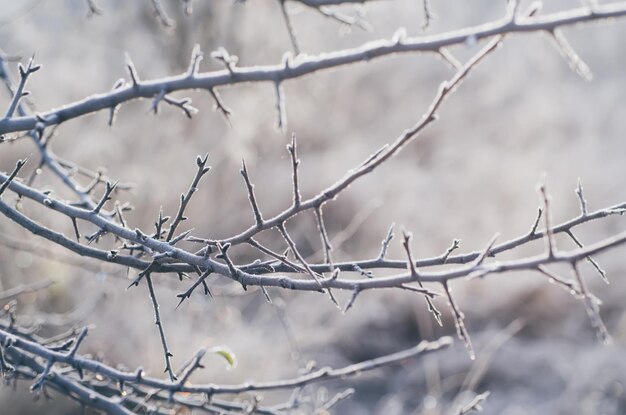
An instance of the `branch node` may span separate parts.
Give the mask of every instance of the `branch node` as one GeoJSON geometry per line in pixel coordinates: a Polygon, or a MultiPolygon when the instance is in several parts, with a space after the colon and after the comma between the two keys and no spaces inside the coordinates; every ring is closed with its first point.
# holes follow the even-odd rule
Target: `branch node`
{"type": "Polygon", "coordinates": [[[210,57],[223,63],[228,71],[232,78],[236,73],[236,65],[238,62],[238,57],[235,55],[230,55],[228,51],[224,47],[219,47],[218,49],[210,53],[210,57]]]}
{"type": "Polygon", "coordinates": [[[107,201],[111,200],[111,195],[115,189],[118,183],[117,181],[113,184],[108,181],[106,183],[106,187],[105,192],[102,197],[98,203],[92,210],[92,214],[99,214],[100,211],[104,206],[107,201]]]}

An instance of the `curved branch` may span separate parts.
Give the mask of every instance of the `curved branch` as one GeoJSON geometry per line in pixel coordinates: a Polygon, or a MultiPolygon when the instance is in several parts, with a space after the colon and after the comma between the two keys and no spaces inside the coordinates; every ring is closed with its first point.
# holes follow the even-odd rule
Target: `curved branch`
{"type": "Polygon", "coordinates": [[[294,59],[286,59],[282,64],[266,66],[256,66],[240,68],[233,65],[226,70],[195,74],[188,72],[175,76],[148,81],[126,84],[109,92],[90,96],[76,102],[33,116],[6,118],[0,119],[0,135],[13,132],[29,131],[38,125],[42,127],[56,125],[68,120],[105,109],[115,108],[122,103],[139,98],[150,98],[180,90],[201,89],[211,90],[216,87],[255,82],[266,82],[279,83],[285,80],[301,77],[315,72],[361,62],[367,62],[375,58],[401,53],[418,52],[439,52],[442,48],[466,43],[468,39],[479,40],[509,33],[553,31],[557,28],[582,23],[626,16],[626,1],[596,7],[592,11],[584,7],[531,18],[505,18],[478,26],[437,35],[411,38],[398,37],[390,40],[382,40],[366,43],[360,47],[311,56],[301,55],[294,59]]]}
{"type": "Polygon", "coordinates": [[[397,363],[449,347],[453,340],[449,337],[442,337],[435,341],[423,341],[411,348],[384,356],[336,369],[326,367],[294,378],[267,382],[248,382],[236,385],[200,384],[190,384],[185,378],[175,381],[168,381],[144,376],[141,368],[135,372],[127,372],[108,366],[102,362],[85,357],[53,350],[38,343],[0,328],[0,343],[7,345],[12,349],[22,350],[46,360],[69,365],[75,369],[87,371],[104,376],[114,381],[144,386],[174,393],[189,393],[213,395],[218,394],[235,394],[245,392],[256,392],[295,388],[316,382],[353,376],[366,371],[397,363]]]}

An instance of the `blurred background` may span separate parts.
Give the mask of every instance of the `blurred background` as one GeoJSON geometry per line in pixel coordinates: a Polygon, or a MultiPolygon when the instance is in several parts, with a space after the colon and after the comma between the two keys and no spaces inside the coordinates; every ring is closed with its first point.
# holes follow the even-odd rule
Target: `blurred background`
{"type": "MultiPolygon", "coordinates": [[[[440,119],[390,162],[352,186],[324,210],[337,261],[375,257],[390,224],[413,232],[413,251],[418,258],[441,255],[458,237],[463,253],[481,249],[497,231],[501,242],[528,233],[540,202],[535,186],[545,172],[556,224],[580,214],[574,189],[580,177],[591,211],[624,201],[626,102],[626,20],[564,28],[567,38],[595,74],[589,83],[574,73],[547,36],[541,33],[510,35],[500,50],[486,59],[440,109],[440,119]]],[[[108,127],[108,110],[63,123],[52,138],[52,149],[59,157],[93,170],[104,168],[111,178],[136,185],[134,190],[117,194],[136,208],[125,216],[131,228],[152,229],[160,208],[172,217],[195,172],[195,155],[208,153],[212,169],[191,202],[184,227],[200,237],[223,239],[254,224],[239,170],[242,156],[246,160],[262,212],[269,218],[291,204],[290,163],[285,147],[294,131],[298,137],[303,197],[312,197],[415,122],[427,108],[441,82],[454,74],[444,61],[431,53],[398,55],[308,76],[284,83],[288,124],[284,132],[276,128],[275,92],[272,84],[241,85],[218,90],[233,113],[230,123],[214,110],[211,96],[204,91],[175,93],[177,98],[189,96],[200,112],[190,121],[178,109],[162,105],[156,117],[150,110],[151,101],[139,100],[121,106],[115,125],[108,127]]],[[[603,301],[602,315],[615,340],[612,346],[599,345],[581,302],[537,274],[517,273],[451,283],[478,354],[472,362],[459,341],[451,349],[339,382],[322,383],[306,388],[313,402],[354,386],[356,394],[330,411],[339,414],[451,414],[477,392],[492,391],[484,407],[484,414],[626,414],[626,370],[625,257],[620,247],[597,258],[612,281],[607,287],[587,263],[581,268],[592,291],[603,301]]],[[[110,89],[117,79],[127,77],[124,53],[130,54],[142,80],[182,73],[188,67],[191,50],[197,42],[206,54],[200,71],[223,69],[207,54],[220,46],[239,57],[239,66],[278,63],[291,46],[278,1],[196,1],[192,16],[185,16],[179,1],[161,3],[177,27],[165,29],[148,1],[99,0],[102,15],[89,15],[86,0],[53,0],[16,2],[0,1],[0,47],[9,56],[34,59],[44,67],[29,79],[30,103],[35,111],[45,111],[110,89]]],[[[187,289],[191,281],[179,282],[176,275],[159,275],[157,292],[175,367],[181,366],[199,347],[228,346],[237,354],[238,366],[228,371],[219,357],[206,358],[207,369],[194,375],[195,382],[231,383],[292,377],[309,361],[337,367],[397,351],[445,334],[454,336],[454,323],[443,299],[436,300],[445,317],[443,329],[433,323],[422,297],[409,292],[391,290],[361,293],[352,310],[343,315],[324,295],[269,290],[275,305],[267,304],[259,290],[245,293],[218,276],[211,282],[215,299],[196,294],[176,310],[176,294],[187,289]]],[[[163,357],[146,286],[126,290],[133,271],[84,259],[35,237],[2,216],[0,220],[0,288],[46,279],[55,281],[49,289],[19,296],[17,308],[21,325],[40,325],[42,334],[52,335],[73,326],[94,325],[81,351],[132,369],[142,365],[152,376],[162,376],[163,357]]],[[[363,15],[373,30],[348,29],[308,7],[286,4],[302,51],[310,54],[355,47],[372,40],[391,37],[400,26],[411,36],[439,33],[502,18],[506,2],[431,0],[435,18],[424,32],[422,2],[410,0],[392,0],[338,8],[348,15],[363,15]]],[[[23,382],[18,389],[0,388],[0,407],[7,413],[79,414],[82,408],[60,396],[36,400],[23,382]]],[[[288,225],[301,250],[312,262],[323,258],[313,215],[302,215],[288,225]]],[[[575,229],[585,244],[625,230],[624,219],[617,216],[575,229]]],[[[0,171],[10,171],[18,158],[29,156],[32,171],[38,152],[29,140],[18,140],[0,150],[0,171]]],[[[71,223],[24,202],[24,212],[71,235],[71,223]]],[[[70,197],[57,179],[44,169],[33,185],[70,197]]],[[[548,1],[541,14],[580,6],[580,1],[548,1]]],[[[540,243],[501,256],[510,259],[540,252],[540,243]]],[[[461,46],[449,50],[461,60],[471,56],[477,47],[461,46]]],[[[232,254],[239,264],[254,259],[252,251],[237,248],[232,254]]],[[[264,394],[264,403],[285,401],[290,394],[264,394]]],[[[263,241],[278,249],[283,241],[270,231],[263,241]]],[[[398,238],[390,247],[390,257],[404,258],[398,238]]],[[[570,239],[558,239],[560,249],[574,249],[570,239]]],[[[6,106],[11,98],[3,89],[0,104],[6,106]]],[[[350,296],[337,293],[342,303],[350,296]]]]}

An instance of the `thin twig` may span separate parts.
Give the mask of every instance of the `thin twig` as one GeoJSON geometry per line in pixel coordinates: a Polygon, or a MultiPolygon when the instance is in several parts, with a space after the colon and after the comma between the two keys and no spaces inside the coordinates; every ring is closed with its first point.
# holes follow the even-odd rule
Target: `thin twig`
{"type": "Polygon", "coordinates": [[[444,281],[442,285],[448,299],[448,302],[453,312],[453,316],[454,318],[457,335],[463,343],[469,354],[471,360],[475,360],[475,354],[470,337],[465,325],[464,320],[465,317],[463,312],[461,312],[452,294],[448,281],[444,281]]]}
{"type": "Polygon", "coordinates": [[[286,9],[285,0],[278,0],[280,5],[281,10],[285,23],[289,36],[294,52],[296,55],[300,54],[300,48],[299,48],[295,29],[292,23],[289,15],[286,9]]]}
{"type": "Polygon", "coordinates": [[[333,266],[332,254],[333,247],[332,247],[324,221],[322,207],[315,208],[315,215],[320,236],[324,251],[324,262],[330,265],[331,269],[333,266]]]}
{"type": "Polygon", "coordinates": [[[600,315],[599,307],[595,298],[590,293],[583,278],[579,271],[577,262],[572,262],[572,271],[578,282],[588,316],[598,338],[603,344],[608,345],[612,343],[611,337],[600,315]]]}
{"type": "Polygon", "coordinates": [[[246,160],[242,159],[242,168],[240,172],[244,180],[247,190],[248,194],[248,198],[252,209],[255,220],[255,227],[262,227],[264,222],[263,218],[258,206],[254,192],[254,186],[250,181],[245,161],[246,160]]]}
{"type": "MultiPolygon", "coordinates": [[[[406,252],[407,258],[407,267],[413,280],[418,282],[420,288],[424,289],[423,282],[422,284],[421,278],[415,266],[410,246],[411,234],[403,231],[403,246],[406,252]]],[[[429,313],[431,313],[439,325],[443,326],[441,318],[441,312],[437,309],[429,295],[428,297],[426,294],[424,297],[427,303],[429,313]]]]}
{"type": "MultiPolygon", "coordinates": [[[[607,277],[606,273],[595,259],[590,256],[585,259],[595,268],[595,269],[606,284],[609,284],[609,281],[607,277]]],[[[565,232],[574,242],[579,248],[583,248],[582,242],[576,237],[571,229],[565,232]]]]}
{"type": "Polygon", "coordinates": [[[18,63],[18,68],[20,75],[20,80],[18,86],[13,95],[13,97],[7,110],[4,116],[5,119],[10,119],[13,115],[18,106],[21,99],[29,94],[29,92],[24,90],[27,81],[30,75],[37,71],[41,68],[41,65],[34,65],[34,56],[30,58],[26,68],[20,63],[18,63]]]}
{"type": "Polygon", "coordinates": [[[26,163],[28,159],[24,159],[22,160],[18,160],[15,167],[8,177],[0,186],[0,196],[1,196],[17,176],[17,175],[22,168],[26,163]]]}
{"type": "Polygon", "coordinates": [[[296,134],[293,132],[291,142],[287,146],[287,151],[289,152],[291,161],[292,169],[293,200],[294,207],[300,206],[301,197],[299,185],[298,169],[300,162],[297,156],[297,145],[296,134]]]}
{"type": "Polygon", "coordinates": [[[554,257],[556,248],[555,244],[553,231],[551,225],[551,215],[549,207],[549,198],[546,187],[546,179],[544,175],[539,185],[539,190],[543,204],[543,213],[545,225],[546,233],[546,255],[550,258],[554,257]]]}
{"type": "Polygon", "coordinates": [[[150,273],[147,273],[145,277],[147,283],[155,317],[155,324],[157,325],[162,345],[165,363],[165,368],[164,372],[168,374],[170,381],[174,382],[176,378],[172,368],[170,359],[173,355],[170,351],[167,343],[165,333],[162,322],[159,309],[159,305],[154,289],[150,273]]]}
{"type": "Polygon", "coordinates": [[[166,241],[170,241],[181,222],[187,219],[184,214],[186,208],[193,195],[197,190],[198,185],[203,176],[207,174],[210,170],[210,167],[206,167],[208,157],[208,153],[203,157],[197,156],[196,160],[197,170],[190,186],[186,193],[181,195],[179,208],[173,221],[166,238],[166,241]]]}

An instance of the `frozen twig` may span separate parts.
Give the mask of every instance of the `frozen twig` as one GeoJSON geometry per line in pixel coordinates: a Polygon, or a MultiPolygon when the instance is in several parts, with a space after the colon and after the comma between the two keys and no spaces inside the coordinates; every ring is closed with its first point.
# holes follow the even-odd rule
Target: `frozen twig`
{"type": "Polygon", "coordinates": [[[177,76],[121,86],[107,93],[96,95],[41,113],[40,117],[24,115],[24,116],[0,119],[0,135],[12,132],[32,130],[39,121],[46,126],[57,124],[100,110],[114,108],[127,101],[139,98],[152,98],[159,94],[162,89],[171,92],[178,90],[199,89],[209,90],[220,86],[254,82],[282,82],[288,79],[296,78],[319,71],[360,62],[367,62],[375,58],[400,53],[423,52],[437,52],[441,49],[453,45],[464,44],[468,38],[479,40],[511,33],[520,33],[550,31],[565,26],[626,16],[626,1],[598,6],[591,14],[586,7],[577,8],[540,16],[519,18],[513,23],[505,18],[478,26],[436,35],[406,39],[400,43],[382,40],[369,43],[360,47],[316,56],[299,57],[297,62],[287,67],[283,64],[268,66],[256,66],[245,68],[235,68],[236,59],[223,50],[211,54],[212,58],[220,59],[227,65],[227,71],[208,72],[189,77],[187,72],[177,76]]]}
{"type": "Polygon", "coordinates": [[[29,94],[29,92],[24,90],[27,81],[30,75],[37,71],[41,68],[41,65],[35,65],[33,61],[34,61],[34,57],[31,57],[26,67],[25,67],[20,63],[18,63],[18,67],[20,75],[20,79],[19,83],[8,108],[4,116],[7,120],[14,116],[13,115],[18,106],[21,99],[29,94]]]}
{"type": "Polygon", "coordinates": [[[171,366],[171,357],[173,356],[169,349],[166,339],[165,333],[159,310],[159,305],[154,288],[150,273],[147,273],[145,277],[149,292],[150,297],[152,304],[155,317],[155,324],[157,325],[162,345],[165,363],[165,371],[168,375],[171,382],[175,381],[176,377],[171,366]]]}
{"type": "Polygon", "coordinates": [[[293,203],[294,207],[299,206],[301,199],[298,170],[300,162],[297,156],[297,142],[295,133],[293,132],[291,142],[287,146],[287,151],[289,152],[291,161],[292,169],[293,198],[293,203]]]}
{"type": "Polygon", "coordinates": [[[561,54],[568,62],[570,66],[575,72],[577,74],[587,81],[591,81],[593,79],[593,75],[590,69],[569,43],[560,29],[555,28],[550,32],[551,34],[555,45],[561,54]]]}
{"type": "Polygon", "coordinates": [[[581,295],[582,295],[586,310],[592,326],[596,332],[597,337],[603,344],[608,345],[612,342],[611,337],[601,317],[597,300],[589,291],[583,278],[578,269],[577,262],[572,262],[572,270],[580,288],[581,295]]]}
{"type": "Polygon", "coordinates": [[[19,173],[19,172],[26,163],[28,161],[25,159],[23,160],[18,160],[15,167],[8,177],[6,179],[0,186],[0,196],[4,193],[11,183],[16,177],[19,173]]]}
{"type": "Polygon", "coordinates": [[[210,171],[210,167],[206,166],[208,159],[208,153],[203,157],[197,155],[196,162],[197,170],[190,186],[186,193],[181,195],[179,208],[169,229],[166,239],[166,241],[171,241],[177,229],[181,222],[187,219],[184,215],[185,210],[194,193],[197,191],[197,188],[202,177],[210,171]]]}
{"type": "Polygon", "coordinates": [[[168,29],[172,29],[176,27],[176,22],[168,16],[162,5],[160,0],[150,0],[152,5],[154,14],[157,19],[164,27],[168,29]]]}
{"type": "Polygon", "coordinates": [[[296,55],[300,54],[300,50],[297,39],[296,31],[292,24],[291,19],[285,5],[286,0],[278,0],[285,23],[289,36],[294,52],[296,55]]]}
{"type": "Polygon", "coordinates": [[[543,203],[543,215],[545,224],[546,234],[545,242],[546,244],[546,254],[548,258],[554,257],[556,248],[555,244],[554,235],[551,224],[550,199],[546,187],[546,180],[545,175],[537,187],[540,193],[541,199],[543,203]]]}
{"type": "Polygon", "coordinates": [[[245,161],[246,160],[242,159],[242,167],[240,171],[245,183],[248,194],[248,198],[252,209],[255,220],[255,227],[259,228],[263,226],[264,222],[262,215],[258,206],[254,192],[254,186],[251,182],[248,173],[245,161]]]}
{"type": "Polygon", "coordinates": [[[315,208],[315,216],[317,221],[318,229],[323,247],[324,251],[324,262],[328,264],[332,267],[333,260],[332,259],[332,252],[333,248],[330,241],[326,228],[323,217],[323,211],[321,207],[315,208]]]}
{"type": "Polygon", "coordinates": [[[36,342],[8,332],[0,327],[0,342],[5,343],[9,338],[11,347],[23,353],[29,353],[47,360],[70,366],[80,366],[86,371],[106,377],[114,381],[127,383],[175,393],[215,395],[290,389],[317,382],[354,376],[360,373],[395,364],[410,359],[447,348],[452,344],[452,339],[448,337],[442,337],[435,341],[422,341],[417,345],[405,350],[380,357],[335,369],[327,367],[322,368],[297,377],[275,381],[259,382],[249,382],[238,385],[200,384],[180,383],[180,379],[176,380],[162,380],[145,376],[141,368],[133,372],[128,372],[108,366],[102,362],[78,355],[71,356],[66,353],[54,351],[36,342]]]}
{"type": "Polygon", "coordinates": [[[464,321],[465,317],[463,313],[458,306],[452,294],[448,281],[444,281],[442,284],[447,297],[448,301],[453,313],[457,335],[463,343],[469,354],[471,360],[475,360],[475,354],[470,337],[465,325],[464,321]]]}
{"type": "MultiPolygon", "coordinates": [[[[403,231],[403,239],[402,243],[407,255],[407,269],[410,271],[411,279],[418,282],[419,287],[424,290],[424,287],[420,275],[417,270],[414,263],[413,257],[410,246],[411,234],[403,231]]],[[[424,297],[426,301],[428,306],[428,310],[433,316],[439,325],[442,326],[443,325],[441,317],[441,313],[436,307],[430,296],[426,295],[424,297]]]]}

